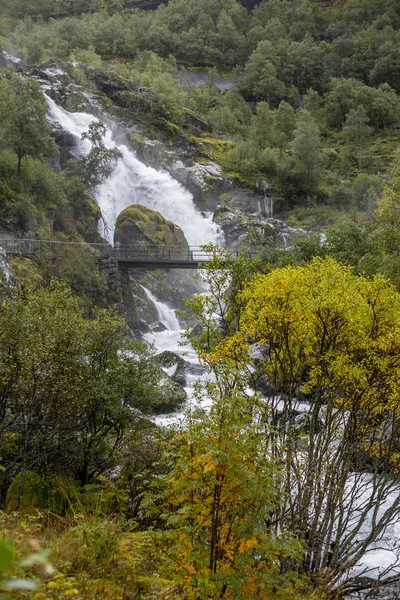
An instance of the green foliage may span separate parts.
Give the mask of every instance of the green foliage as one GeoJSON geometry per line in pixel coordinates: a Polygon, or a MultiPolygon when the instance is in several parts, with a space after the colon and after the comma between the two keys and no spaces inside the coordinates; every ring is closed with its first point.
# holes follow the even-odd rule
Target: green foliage
{"type": "Polygon", "coordinates": [[[300,189],[308,194],[316,192],[322,176],[323,158],[321,151],[320,137],[318,128],[313,118],[307,111],[303,110],[300,114],[295,132],[292,148],[292,153],[294,165],[294,172],[299,179],[299,185],[300,189]]]}
{"type": "Polygon", "coordinates": [[[86,155],[68,162],[69,170],[72,175],[76,175],[85,186],[92,187],[98,185],[108,177],[112,171],[113,161],[122,156],[118,150],[114,149],[110,149],[105,146],[104,139],[106,132],[106,128],[104,124],[100,122],[93,121],[89,126],[88,131],[82,134],[82,140],[88,140],[91,145],[91,149],[86,155]]]}
{"type": "Polygon", "coordinates": [[[50,288],[27,292],[12,299],[4,299],[1,308],[1,320],[8,325],[1,332],[0,377],[0,394],[3,412],[0,442],[1,453],[6,461],[25,472],[28,466],[39,474],[54,473],[70,473],[85,483],[112,467],[126,431],[140,425],[141,417],[135,410],[149,412],[159,397],[157,392],[158,374],[152,367],[145,349],[138,343],[128,341],[123,320],[108,311],[97,310],[91,320],[86,320],[78,302],[62,284],[53,284],[50,288]]]}
{"type": "Polygon", "coordinates": [[[10,540],[3,537],[0,540],[0,596],[1,600],[11,600],[17,592],[27,593],[36,590],[37,586],[36,582],[30,579],[26,579],[18,576],[17,571],[25,571],[29,568],[34,567],[41,567],[47,575],[52,574],[54,570],[48,560],[48,552],[40,550],[31,553],[17,562],[16,559],[16,551],[14,546],[10,540]]]}
{"type": "Polygon", "coordinates": [[[363,106],[358,107],[360,108],[350,110],[346,116],[346,120],[342,130],[342,134],[349,148],[349,150],[354,152],[356,156],[359,156],[361,152],[365,147],[374,130],[368,125],[369,119],[363,106]]]}
{"type": "Polygon", "coordinates": [[[6,509],[9,511],[17,511],[20,513],[33,513],[35,509],[44,510],[49,510],[56,514],[62,515],[69,507],[70,503],[74,501],[78,493],[78,489],[76,484],[72,479],[65,477],[49,476],[45,478],[41,477],[34,472],[28,470],[18,474],[12,482],[7,491],[6,500],[6,509]]]}
{"type": "Polygon", "coordinates": [[[165,490],[162,494],[165,506],[163,515],[168,530],[166,543],[175,568],[177,581],[181,592],[179,596],[186,599],[205,598],[283,598],[282,590],[287,598],[311,598],[306,581],[293,572],[280,572],[279,561],[291,561],[301,554],[301,545],[285,531],[275,534],[267,526],[279,497],[278,489],[273,485],[276,474],[274,464],[263,450],[263,437],[252,416],[257,409],[257,399],[251,401],[239,392],[237,378],[222,377],[217,384],[208,386],[207,393],[214,400],[209,414],[194,411],[187,415],[186,427],[173,438],[173,451],[179,450],[172,471],[164,478],[165,490]]]}
{"type": "MultiPolygon", "coordinates": [[[[280,499],[266,523],[275,523],[276,532],[294,531],[305,547],[300,562],[289,560],[281,568],[281,574],[290,568],[312,576],[315,582],[332,595],[346,594],[358,586],[353,571],[354,564],[364,556],[371,541],[380,539],[385,526],[400,509],[398,500],[383,509],[380,497],[392,489],[395,479],[382,476],[382,470],[394,477],[398,468],[398,429],[385,426],[399,420],[398,377],[400,296],[390,284],[381,277],[370,278],[360,277],[330,258],[324,258],[299,267],[288,266],[250,279],[235,299],[241,310],[234,335],[223,334],[204,350],[204,357],[216,373],[218,384],[231,380],[229,374],[235,373],[234,391],[261,384],[264,394],[263,403],[255,409],[263,428],[264,456],[275,457],[282,470],[276,476],[280,491],[280,499]],[[356,536],[361,523],[370,524],[368,512],[381,510],[379,519],[373,524],[368,538],[360,539],[356,536]],[[368,468],[371,484],[361,508],[358,497],[365,487],[363,455],[370,459],[368,468]],[[308,404],[303,419],[297,419],[302,401],[308,404]],[[346,526],[337,526],[344,510],[346,526]],[[376,434],[384,429],[386,435],[377,442],[376,434]],[[331,510],[322,510],[327,501],[331,510]]],[[[254,411],[255,399],[250,395],[245,402],[249,412],[254,411]]],[[[192,480],[197,481],[196,463],[188,463],[194,473],[192,480]]],[[[226,310],[223,293],[219,295],[222,310],[226,310]]]]}
{"type": "Polygon", "coordinates": [[[5,146],[17,155],[17,175],[21,174],[22,159],[27,156],[37,157],[38,156],[49,155],[55,152],[55,145],[50,136],[51,128],[46,120],[47,106],[39,85],[36,81],[30,78],[23,79],[18,76],[13,76],[9,79],[4,78],[0,79],[0,93],[1,121],[0,138],[5,146]]]}
{"type": "Polygon", "coordinates": [[[271,55],[275,52],[270,41],[263,41],[258,44],[257,48],[251,56],[249,62],[246,66],[244,72],[242,85],[244,92],[248,90],[251,96],[258,99],[269,101],[273,98],[283,98],[286,92],[286,88],[284,84],[278,77],[277,69],[271,60],[271,55]]]}

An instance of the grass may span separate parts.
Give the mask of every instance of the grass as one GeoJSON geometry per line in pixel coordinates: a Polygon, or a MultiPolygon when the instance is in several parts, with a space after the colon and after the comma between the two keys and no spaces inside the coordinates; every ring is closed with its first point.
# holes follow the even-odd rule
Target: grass
{"type": "Polygon", "coordinates": [[[131,600],[139,598],[146,600],[158,598],[171,587],[172,582],[165,577],[166,565],[157,549],[156,535],[152,532],[135,531],[135,524],[121,518],[91,514],[81,512],[62,518],[39,512],[22,516],[17,513],[0,513],[1,534],[13,542],[17,550],[18,559],[46,547],[50,552],[50,561],[55,569],[55,573],[50,574],[36,567],[32,569],[20,569],[15,575],[35,580],[39,586],[33,597],[23,592],[13,594],[13,598],[33,598],[34,600],[74,598],[78,600],[131,600]]]}

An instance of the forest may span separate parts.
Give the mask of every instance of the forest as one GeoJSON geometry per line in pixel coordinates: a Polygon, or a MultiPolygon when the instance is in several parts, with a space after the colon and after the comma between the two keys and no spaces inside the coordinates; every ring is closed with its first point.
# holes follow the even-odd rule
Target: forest
{"type": "MultiPolygon", "coordinates": [[[[122,0],[0,0],[0,44],[5,58],[0,63],[0,236],[66,242],[33,258],[8,256],[12,275],[0,277],[0,599],[153,600],[376,600],[400,597],[400,547],[397,534],[400,509],[400,5],[398,0],[264,0],[251,9],[236,0],[170,0],[154,10],[137,9],[122,0]],[[271,237],[254,236],[251,257],[245,247],[236,259],[227,248],[205,247],[216,256],[198,275],[208,292],[186,299],[187,339],[210,376],[197,384],[182,421],[164,428],[154,418],[166,404],[162,373],[153,350],[128,328],[116,294],[100,268],[95,243],[104,242],[98,230],[101,214],[95,192],[111,173],[122,153],[106,145],[107,126],[95,118],[81,140],[88,148],[86,155],[65,154],[48,112],[42,76],[46,69],[58,70],[80,90],[96,98],[95,116],[104,110],[126,127],[136,151],[159,145],[200,165],[216,164],[224,181],[251,195],[267,187],[274,203],[274,217],[300,232],[285,250],[271,237]],[[204,397],[211,401],[208,409],[199,408],[204,397]]],[[[219,211],[231,209],[226,192],[218,196],[219,211]]],[[[77,109],[72,96],[64,100],[69,110],[77,109]]]]}

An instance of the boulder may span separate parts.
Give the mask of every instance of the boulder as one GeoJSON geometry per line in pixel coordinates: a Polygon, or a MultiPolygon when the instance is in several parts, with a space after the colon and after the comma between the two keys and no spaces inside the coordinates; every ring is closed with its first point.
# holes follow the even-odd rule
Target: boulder
{"type": "Polygon", "coordinates": [[[167,374],[163,372],[163,378],[159,383],[161,397],[159,403],[154,408],[154,414],[166,414],[174,412],[180,409],[187,399],[187,394],[181,385],[172,380],[167,374]]]}
{"type": "Polygon", "coordinates": [[[185,370],[186,364],[184,359],[173,352],[168,350],[163,352],[155,357],[156,362],[165,370],[172,380],[181,385],[185,387],[186,383],[185,370]]]}
{"type": "Polygon", "coordinates": [[[123,210],[117,218],[114,236],[114,244],[133,246],[137,248],[148,249],[152,247],[157,247],[172,246],[181,248],[183,256],[187,256],[188,244],[183,232],[178,226],[164,218],[160,213],[138,204],[134,204],[123,210]]]}

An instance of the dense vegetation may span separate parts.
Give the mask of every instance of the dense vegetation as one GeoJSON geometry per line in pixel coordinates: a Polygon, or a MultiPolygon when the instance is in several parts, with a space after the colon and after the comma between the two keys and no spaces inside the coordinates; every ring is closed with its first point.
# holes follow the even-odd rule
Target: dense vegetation
{"type": "Polygon", "coordinates": [[[176,144],[192,144],[194,160],[219,162],[226,174],[254,188],[272,181],[276,207],[294,224],[303,223],[317,230],[285,253],[262,242],[258,260],[232,262],[227,254],[217,258],[206,273],[211,294],[193,299],[189,306],[202,325],[192,340],[202,359],[215,374],[215,381],[197,392],[213,399],[211,412],[191,411],[183,428],[162,432],[148,417],[162,400],[158,386],[160,375],[147,349],[128,338],[122,318],[104,307],[112,302],[92,249],[45,253],[40,260],[13,259],[19,287],[13,291],[1,286],[0,319],[0,434],[2,531],[11,541],[0,541],[0,575],[4,593],[14,598],[148,598],[264,600],[338,598],[349,592],[380,585],[354,569],[400,513],[400,501],[395,483],[399,470],[399,420],[400,228],[398,156],[400,116],[400,8],[397,0],[346,0],[323,6],[311,0],[267,0],[250,12],[234,0],[173,0],[152,12],[126,9],[121,0],[0,0],[0,42],[23,59],[31,77],[4,68],[0,75],[0,225],[4,231],[50,239],[97,242],[98,208],[92,198],[93,188],[107,175],[118,153],[105,149],[103,124],[94,122],[85,136],[93,147],[86,157],[62,159],[46,121],[47,103],[33,75],[40,62],[53,58],[74,61],[73,76],[88,88],[106,82],[111,100],[144,125],[148,134],[176,144]],[[197,87],[181,84],[182,69],[208,69],[208,82],[197,87]],[[217,83],[229,76],[232,86],[221,92],[217,83]],[[52,569],[40,545],[51,548],[52,569]],[[331,225],[321,237],[321,225],[331,225]]]}
{"type": "MultiPolygon", "coordinates": [[[[9,3],[4,9],[3,31],[8,47],[32,65],[55,56],[65,60],[72,59],[118,73],[121,78],[152,89],[154,98],[148,118],[174,135],[190,123],[187,110],[193,111],[209,122],[215,135],[225,141],[224,151],[211,139],[207,150],[221,161],[226,171],[252,183],[263,178],[274,181],[282,201],[281,207],[312,201],[346,209],[368,210],[353,187],[360,172],[368,174],[369,197],[375,198],[377,186],[374,175],[386,172],[394,154],[399,120],[398,81],[398,44],[400,16],[396,0],[337,3],[326,11],[313,1],[268,0],[249,13],[234,0],[189,2],[173,0],[154,12],[124,10],[116,3],[50,3],[42,7],[39,20],[37,3],[27,4],[23,21],[17,4],[9,3]],[[208,84],[196,89],[180,87],[176,62],[182,64],[235,72],[236,84],[228,93],[220,93],[212,76],[208,84]],[[79,14],[58,18],[66,12],[65,4],[79,14]]],[[[140,113],[140,98],[136,96],[136,111],[140,113]]]]}

